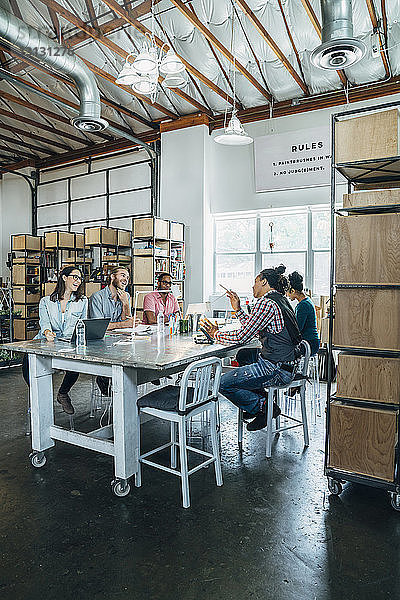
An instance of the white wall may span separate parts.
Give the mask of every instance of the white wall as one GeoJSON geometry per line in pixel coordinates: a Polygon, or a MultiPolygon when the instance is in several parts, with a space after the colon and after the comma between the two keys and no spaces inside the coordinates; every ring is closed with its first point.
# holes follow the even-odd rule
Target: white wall
{"type": "Polygon", "coordinates": [[[21,176],[10,174],[4,174],[0,182],[0,244],[0,275],[4,278],[10,277],[10,272],[6,265],[7,255],[10,250],[10,234],[30,233],[32,225],[31,212],[31,194],[29,185],[21,176]]]}
{"type": "MultiPolygon", "coordinates": [[[[204,125],[195,127],[162,134],[161,195],[161,216],[182,221],[187,225],[187,275],[186,298],[189,303],[208,299],[211,292],[213,247],[212,214],[314,204],[328,204],[330,200],[330,186],[283,191],[255,193],[254,145],[242,147],[227,147],[214,143],[213,139],[220,131],[214,131],[210,137],[204,125]]],[[[330,114],[346,111],[346,105],[332,108],[248,124],[244,128],[254,138],[267,135],[320,126],[330,126],[330,114]]],[[[348,110],[400,100],[400,94],[347,106],[348,110]]],[[[345,191],[345,186],[340,186],[338,197],[345,191]]]]}

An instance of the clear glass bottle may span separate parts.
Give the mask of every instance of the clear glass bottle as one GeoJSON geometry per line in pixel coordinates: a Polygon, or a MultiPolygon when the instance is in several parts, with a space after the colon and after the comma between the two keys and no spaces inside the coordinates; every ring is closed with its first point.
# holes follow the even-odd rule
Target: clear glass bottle
{"type": "Polygon", "coordinates": [[[82,319],[79,319],[76,326],[76,347],[79,348],[85,348],[86,346],[86,328],[84,323],[82,319]]]}
{"type": "Polygon", "coordinates": [[[163,311],[160,311],[157,316],[157,334],[159,335],[163,335],[164,333],[164,315],[163,311]]]}

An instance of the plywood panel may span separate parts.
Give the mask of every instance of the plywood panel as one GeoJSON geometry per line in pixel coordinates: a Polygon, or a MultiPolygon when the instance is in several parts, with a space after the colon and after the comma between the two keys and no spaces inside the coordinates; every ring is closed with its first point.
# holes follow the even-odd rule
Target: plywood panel
{"type": "Polygon", "coordinates": [[[336,222],[336,283],[345,283],[396,284],[400,283],[400,213],[388,214],[348,216],[338,216],[336,222]]]}
{"type": "Polygon", "coordinates": [[[400,350],[400,290],[368,289],[338,289],[335,298],[334,344],[340,346],[378,349],[387,350],[400,350]]]}
{"type": "Polygon", "coordinates": [[[347,162],[351,162],[397,156],[400,153],[399,148],[399,135],[398,131],[399,113],[397,109],[383,111],[358,117],[352,118],[337,122],[335,128],[335,155],[337,163],[347,162]]]}
{"type": "Polygon", "coordinates": [[[356,192],[349,194],[343,194],[343,207],[346,208],[365,207],[372,206],[385,206],[389,205],[400,204],[400,189],[396,188],[396,189],[375,190],[360,192],[356,192]]]}
{"type": "Polygon", "coordinates": [[[337,395],[346,398],[396,404],[400,404],[400,359],[349,355],[340,353],[338,359],[337,384],[337,395]]]}
{"type": "Polygon", "coordinates": [[[395,449],[397,438],[397,427],[398,411],[372,409],[345,405],[339,402],[332,402],[330,406],[330,441],[328,465],[339,470],[366,475],[392,482],[394,478],[395,456],[395,449]]]}
{"type": "Polygon", "coordinates": [[[134,257],[134,284],[144,284],[153,285],[153,257],[134,257]]]}

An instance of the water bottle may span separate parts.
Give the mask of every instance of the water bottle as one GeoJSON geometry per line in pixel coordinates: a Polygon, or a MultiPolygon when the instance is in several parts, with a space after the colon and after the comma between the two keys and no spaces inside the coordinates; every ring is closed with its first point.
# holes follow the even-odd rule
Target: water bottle
{"type": "Polygon", "coordinates": [[[164,316],[163,312],[159,312],[157,316],[157,335],[161,336],[162,335],[164,334],[164,316]]]}
{"type": "Polygon", "coordinates": [[[86,340],[85,325],[82,319],[79,319],[76,326],[76,346],[78,349],[81,348],[85,348],[86,346],[86,340]]]}

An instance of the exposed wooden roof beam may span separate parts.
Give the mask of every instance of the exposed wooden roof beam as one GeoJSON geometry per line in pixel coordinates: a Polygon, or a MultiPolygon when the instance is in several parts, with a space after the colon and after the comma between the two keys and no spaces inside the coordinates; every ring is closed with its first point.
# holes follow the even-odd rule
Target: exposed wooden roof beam
{"type": "Polygon", "coordinates": [[[74,141],[81,144],[87,144],[82,139],[68,132],[58,130],[57,128],[47,126],[36,121],[28,118],[24,116],[18,115],[12,112],[6,111],[0,108],[0,114],[11,119],[17,120],[31,126],[35,128],[41,129],[50,133],[54,135],[63,137],[74,141]]]}
{"type": "Polygon", "coordinates": [[[70,147],[66,145],[56,141],[50,140],[41,136],[32,133],[28,131],[22,130],[9,125],[6,125],[0,122],[0,129],[4,129],[10,132],[12,132],[20,136],[26,137],[40,142],[49,146],[54,146],[61,149],[69,151],[70,147]]]}
{"type": "MultiPolygon", "coordinates": [[[[55,153],[51,151],[44,147],[40,147],[32,145],[24,141],[19,140],[15,138],[11,138],[2,134],[1,135],[1,140],[12,144],[19,145],[32,150],[35,152],[37,152],[50,155],[54,155],[55,153]]],[[[7,129],[6,127],[3,128],[7,129]]]]}
{"type": "MultiPolygon", "coordinates": [[[[234,58],[232,54],[190,10],[181,0],[170,0],[192,24],[226,57],[251,84],[270,102],[272,101],[272,96],[242,64],[234,58]]],[[[107,3],[114,0],[102,0],[107,3]]]]}
{"type": "MultiPolygon", "coordinates": [[[[265,41],[282,63],[305,94],[309,93],[306,83],[302,79],[273,39],[248,5],[244,0],[234,0],[249,19],[265,41]]],[[[171,0],[174,4],[176,0],[171,0]]]]}
{"type": "MultiPolygon", "coordinates": [[[[274,104],[273,117],[275,118],[308,112],[336,106],[378,98],[398,93],[400,84],[400,77],[396,76],[387,81],[376,82],[368,86],[363,85],[351,87],[348,91],[348,95],[343,89],[315,96],[303,97],[297,105],[292,105],[291,101],[283,101],[274,104]]],[[[237,113],[242,123],[249,123],[269,119],[271,116],[270,105],[249,108],[237,113]]],[[[224,127],[224,115],[220,114],[210,123],[211,129],[218,129],[224,127]]]]}
{"type": "MultiPolygon", "coordinates": [[[[233,104],[233,98],[223,90],[187,61],[183,57],[179,55],[180,58],[188,71],[189,72],[226,101],[233,104]]],[[[127,11],[114,0],[103,0],[103,2],[117,14],[120,15],[124,22],[128,23],[138,31],[144,35],[151,32],[148,28],[136,19],[131,16],[127,11]]],[[[155,35],[155,42],[159,48],[163,48],[166,53],[169,49],[169,45],[164,45],[164,42],[155,35]]]]}
{"type": "Polygon", "coordinates": [[[378,19],[377,17],[373,0],[366,0],[366,2],[372,25],[374,30],[378,35],[380,51],[381,58],[385,71],[386,77],[390,77],[391,73],[390,67],[388,61],[386,54],[386,48],[385,41],[382,37],[382,32],[380,31],[378,19]]]}
{"type": "Polygon", "coordinates": [[[34,159],[39,158],[34,155],[19,149],[8,148],[7,146],[0,146],[0,151],[7,152],[17,155],[24,156],[31,159],[34,159]]]}
{"type": "MultiPolygon", "coordinates": [[[[115,110],[118,110],[127,116],[151,128],[158,129],[158,125],[157,124],[126,108],[119,105],[115,102],[104,97],[101,97],[101,102],[115,110]]],[[[40,63],[28,58],[23,58],[17,53],[7,49],[10,54],[20,60],[26,61],[26,63],[64,83],[70,87],[75,89],[75,84],[67,78],[46,68],[40,63]]],[[[12,74],[16,81],[20,81],[38,91],[44,92],[55,99],[61,100],[75,109],[79,109],[78,105],[49,91],[34,85],[17,76],[13,71],[12,74]]],[[[108,119],[109,124],[118,127],[122,129],[120,125],[114,123],[108,119]]],[[[125,89],[124,87],[119,86],[126,91],[130,90],[130,88],[125,89]]],[[[99,131],[98,133],[93,133],[93,135],[99,135],[99,131]]],[[[138,94],[137,98],[142,98],[138,94]]]]}
{"type": "MultiPolygon", "coordinates": [[[[123,49],[114,42],[105,36],[96,29],[88,25],[71,12],[66,9],[54,0],[41,0],[45,5],[52,8],[65,19],[69,22],[90,35],[91,38],[102,44],[118,55],[125,59],[128,57],[129,53],[123,49]]],[[[171,92],[172,92],[178,95],[197,109],[206,112],[210,112],[207,108],[202,105],[196,100],[192,98],[185,92],[177,88],[171,88],[171,92]]],[[[143,95],[139,95],[141,99],[143,99],[143,95]]]]}
{"type": "Polygon", "coordinates": [[[61,30],[60,25],[57,14],[56,13],[52,8],[48,8],[49,15],[52,23],[54,32],[57,39],[61,36],[61,30]]]}
{"type": "MultiPolygon", "coordinates": [[[[302,3],[310,19],[310,20],[320,39],[322,39],[322,32],[321,25],[316,14],[315,13],[311,4],[310,0],[301,0],[302,3]]],[[[347,87],[348,83],[348,79],[343,70],[337,70],[338,75],[343,85],[347,87]]]]}
{"type": "Polygon", "coordinates": [[[310,93],[305,79],[303,70],[299,54],[296,47],[292,34],[290,30],[284,10],[282,3],[282,0],[278,0],[280,10],[285,26],[287,34],[293,50],[295,54],[301,76],[307,88],[307,94],[310,93]]]}
{"type": "Polygon", "coordinates": [[[20,8],[19,8],[17,0],[9,0],[10,6],[15,16],[20,19],[23,20],[22,14],[20,8]]]}
{"type": "Polygon", "coordinates": [[[98,27],[98,23],[97,19],[92,0],[85,0],[85,3],[87,8],[90,21],[91,25],[95,27],[98,27]]]}
{"type": "MultiPolygon", "coordinates": [[[[89,148],[75,150],[42,160],[36,163],[38,168],[44,168],[75,161],[84,158],[91,156],[97,156],[111,153],[117,151],[136,147],[139,145],[129,140],[121,140],[96,145],[89,148]]],[[[160,133],[154,131],[145,134],[141,134],[136,137],[140,138],[143,142],[150,143],[159,139],[160,139],[160,133]]]]}

